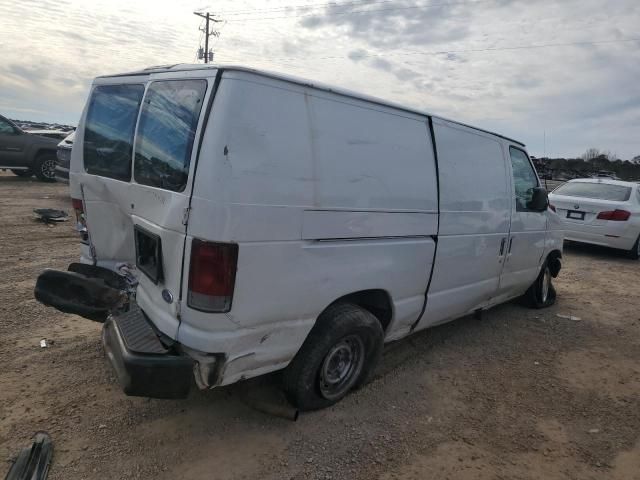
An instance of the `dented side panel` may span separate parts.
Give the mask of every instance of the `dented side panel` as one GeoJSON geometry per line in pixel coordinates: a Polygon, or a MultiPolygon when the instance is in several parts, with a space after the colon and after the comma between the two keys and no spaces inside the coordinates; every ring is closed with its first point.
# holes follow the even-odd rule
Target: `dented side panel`
{"type": "MultiPolygon", "coordinates": [[[[427,122],[424,117],[246,73],[223,72],[205,136],[194,186],[183,268],[188,271],[191,238],[239,244],[233,303],[230,313],[206,314],[182,303],[178,342],[199,352],[224,353],[225,362],[219,381],[224,384],[282,368],[293,358],[324,308],[347,294],[368,289],[386,291],[392,302],[392,320],[386,331],[388,341],[407,335],[424,305],[424,296],[433,260],[437,230],[437,192],[435,164],[427,122]]],[[[189,283],[185,275],[182,288],[186,290],[189,283]]]]}

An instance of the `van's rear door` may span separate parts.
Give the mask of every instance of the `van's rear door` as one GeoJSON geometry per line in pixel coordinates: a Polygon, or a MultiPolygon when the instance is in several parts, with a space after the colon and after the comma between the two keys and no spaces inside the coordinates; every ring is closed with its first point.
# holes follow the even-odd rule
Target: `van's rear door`
{"type": "Polygon", "coordinates": [[[170,336],[175,337],[179,322],[179,304],[186,222],[200,134],[204,125],[205,107],[213,89],[215,72],[211,70],[153,74],[142,78],[128,77],[123,81],[116,78],[105,79],[94,86],[85,117],[82,143],[83,171],[77,175],[76,187],[71,190],[78,189],[84,203],[91,246],[98,265],[114,268],[120,263],[137,265],[138,274],[137,302],[159,329],[170,336]]]}

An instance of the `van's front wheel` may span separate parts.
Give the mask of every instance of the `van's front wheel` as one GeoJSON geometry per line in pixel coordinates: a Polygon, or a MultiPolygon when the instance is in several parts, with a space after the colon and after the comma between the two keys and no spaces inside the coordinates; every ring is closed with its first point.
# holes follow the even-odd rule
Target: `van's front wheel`
{"type": "Polygon", "coordinates": [[[378,319],[369,312],[355,305],[349,304],[337,304],[328,308],[320,317],[299,351],[284,372],[283,376],[285,393],[291,402],[300,410],[312,410],[327,407],[337,402],[351,390],[365,383],[371,376],[381,357],[383,345],[383,331],[378,319]]]}
{"type": "Polygon", "coordinates": [[[532,285],[529,288],[522,298],[525,304],[530,307],[539,309],[554,305],[556,298],[556,292],[552,282],[552,273],[547,261],[545,262],[539,275],[532,285]]]}

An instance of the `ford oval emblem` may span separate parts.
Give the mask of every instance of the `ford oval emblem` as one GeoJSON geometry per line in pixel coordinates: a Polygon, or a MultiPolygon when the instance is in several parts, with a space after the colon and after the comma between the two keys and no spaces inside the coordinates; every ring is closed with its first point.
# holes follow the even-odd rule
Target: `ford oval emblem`
{"type": "Polygon", "coordinates": [[[173,295],[169,290],[165,289],[161,291],[162,297],[167,303],[171,304],[173,301],[173,295]]]}

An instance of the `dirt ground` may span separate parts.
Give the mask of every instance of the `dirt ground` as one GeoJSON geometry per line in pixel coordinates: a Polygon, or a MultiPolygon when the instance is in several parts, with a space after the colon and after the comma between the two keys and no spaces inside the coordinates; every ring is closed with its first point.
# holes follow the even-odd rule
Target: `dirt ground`
{"type": "MultiPolygon", "coordinates": [[[[267,415],[250,407],[244,392],[251,384],[194,393],[185,401],[166,401],[127,397],[121,392],[102,355],[99,324],[41,306],[32,296],[36,276],[46,267],[63,269],[78,257],[79,245],[71,221],[51,227],[32,220],[33,207],[71,208],[65,186],[22,179],[7,173],[0,176],[0,476],[8,470],[10,460],[39,429],[49,432],[56,447],[49,479],[303,479],[548,479],[640,479],[640,263],[600,248],[566,247],[563,270],[556,282],[558,304],[547,310],[533,311],[511,303],[488,311],[481,320],[469,317],[419,334],[388,347],[375,381],[330,409],[301,415],[297,422],[267,415]],[[560,319],[557,314],[573,315],[581,320],[560,319]],[[48,339],[49,348],[38,346],[42,338],[48,339]]],[[[255,385],[256,392],[269,386],[255,385]]]]}

